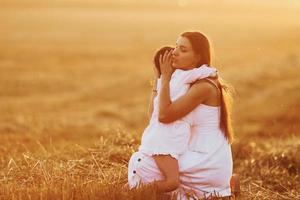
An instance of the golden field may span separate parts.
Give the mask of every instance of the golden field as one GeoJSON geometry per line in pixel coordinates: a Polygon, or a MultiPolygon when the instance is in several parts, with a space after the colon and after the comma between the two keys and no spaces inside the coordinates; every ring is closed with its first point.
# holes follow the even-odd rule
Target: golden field
{"type": "Polygon", "coordinates": [[[131,155],[139,146],[141,134],[147,123],[147,110],[151,89],[149,82],[152,76],[152,57],[157,49],[165,45],[174,45],[179,33],[189,30],[197,30],[205,33],[210,39],[213,49],[213,66],[217,67],[223,77],[235,87],[236,91],[233,116],[236,140],[233,146],[234,172],[241,175],[242,195],[239,199],[300,199],[300,116],[300,54],[300,2],[295,0],[279,1],[240,1],[234,0],[222,1],[212,0],[208,1],[184,0],[173,1],[127,0],[104,1],[88,0],[57,0],[53,1],[21,0],[1,0],[0,5],[0,195],[0,200],[26,199],[157,199],[152,190],[130,191],[123,187],[127,178],[127,163],[131,155]]]}

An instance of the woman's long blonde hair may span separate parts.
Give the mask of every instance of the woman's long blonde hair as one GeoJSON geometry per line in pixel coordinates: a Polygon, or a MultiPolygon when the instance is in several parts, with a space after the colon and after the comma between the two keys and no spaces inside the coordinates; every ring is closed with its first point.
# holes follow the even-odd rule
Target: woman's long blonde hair
{"type": "MultiPolygon", "coordinates": [[[[231,112],[232,114],[232,97],[234,90],[232,86],[231,86],[222,79],[219,76],[218,81],[219,79],[219,85],[221,93],[221,103],[220,124],[220,128],[228,142],[232,143],[234,134],[233,132],[232,123],[231,112]]],[[[211,61],[210,45],[206,36],[199,32],[185,32],[181,34],[182,37],[186,37],[190,42],[195,53],[200,55],[200,59],[198,63],[198,66],[202,66],[200,65],[206,64],[210,67],[211,61]]]]}

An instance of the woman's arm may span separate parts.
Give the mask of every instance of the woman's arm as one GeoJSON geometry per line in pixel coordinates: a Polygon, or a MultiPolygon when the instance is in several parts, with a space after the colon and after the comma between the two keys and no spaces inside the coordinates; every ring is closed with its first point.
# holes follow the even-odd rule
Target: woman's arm
{"type": "Polygon", "coordinates": [[[169,86],[169,82],[168,78],[164,79],[162,76],[162,82],[159,103],[159,121],[163,123],[170,123],[179,119],[183,117],[196,108],[199,104],[204,102],[210,95],[212,90],[211,89],[211,85],[208,83],[202,80],[200,80],[193,84],[186,94],[180,97],[179,98],[172,102],[170,99],[169,86]]]}

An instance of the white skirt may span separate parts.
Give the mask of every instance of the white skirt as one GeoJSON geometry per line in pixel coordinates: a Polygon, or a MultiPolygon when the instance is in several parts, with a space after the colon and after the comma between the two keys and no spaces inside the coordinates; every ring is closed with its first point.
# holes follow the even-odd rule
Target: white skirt
{"type": "Polygon", "coordinates": [[[177,121],[169,124],[160,123],[157,119],[153,119],[144,131],[142,137],[141,144],[139,148],[139,151],[144,153],[150,156],[159,154],[164,155],[169,155],[178,160],[179,155],[184,153],[188,148],[188,143],[190,136],[191,131],[190,124],[182,120],[177,121]]]}
{"type": "MultiPolygon", "coordinates": [[[[207,156],[199,152],[189,151],[179,157],[180,185],[176,191],[178,199],[194,199],[186,197],[186,193],[193,194],[191,195],[200,198],[207,197],[210,195],[217,195],[221,197],[229,196],[231,195],[230,184],[230,178],[232,174],[232,169],[231,150],[229,146],[228,153],[223,147],[224,157],[219,163],[204,158],[207,156]],[[225,155],[230,153],[230,157],[225,155]]],[[[128,183],[131,188],[137,187],[141,183],[145,184],[150,183],[156,180],[163,180],[164,178],[157,166],[153,158],[141,152],[135,152],[130,159],[128,169],[128,183]]]]}

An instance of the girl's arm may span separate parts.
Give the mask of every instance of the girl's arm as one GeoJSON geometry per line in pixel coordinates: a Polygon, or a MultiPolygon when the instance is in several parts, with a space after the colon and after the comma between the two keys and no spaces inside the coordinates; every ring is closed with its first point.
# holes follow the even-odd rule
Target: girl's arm
{"type": "Polygon", "coordinates": [[[148,117],[150,121],[153,111],[153,103],[154,99],[157,95],[157,89],[156,91],[157,85],[157,79],[155,78],[152,84],[151,83],[152,87],[150,98],[150,101],[148,109],[148,117]]]}
{"type": "Polygon", "coordinates": [[[150,101],[148,109],[148,117],[150,121],[153,111],[153,103],[154,99],[157,95],[157,82],[159,78],[161,75],[157,68],[154,65],[153,67],[153,71],[154,75],[152,81],[150,83],[152,87],[150,98],[150,101]]]}

